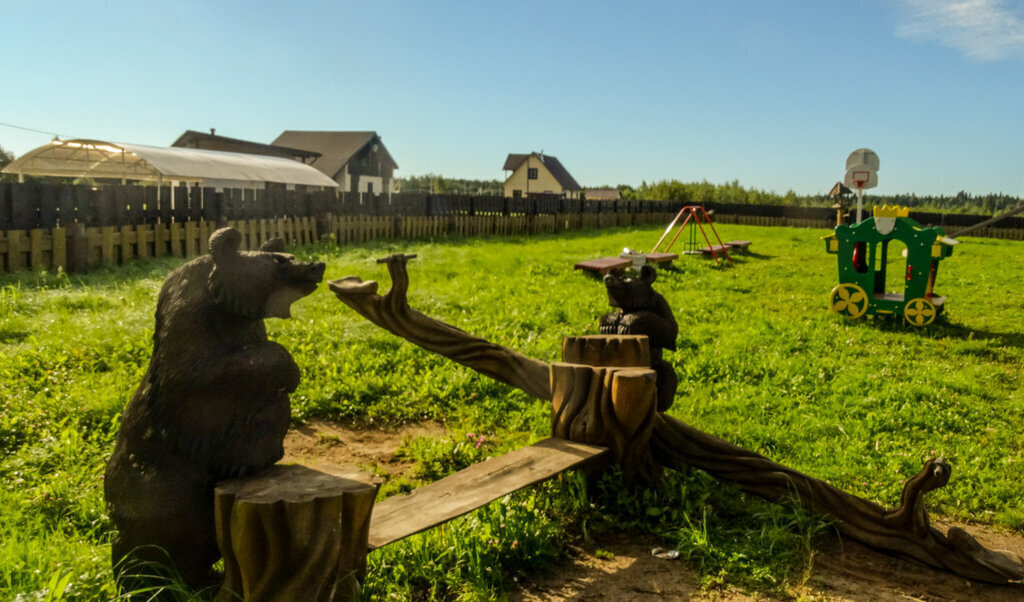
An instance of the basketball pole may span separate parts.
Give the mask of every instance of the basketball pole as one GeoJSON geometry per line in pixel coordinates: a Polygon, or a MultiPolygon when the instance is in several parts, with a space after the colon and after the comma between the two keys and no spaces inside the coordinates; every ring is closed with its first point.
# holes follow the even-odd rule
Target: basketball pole
{"type": "Polygon", "coordinates": [[[857,196],[858,200],[857,205],[857,216],[856,223],[862,223],[862,206],[863,192],[863,188],[862,184],[858,183],[857,192],[857,196]]]}

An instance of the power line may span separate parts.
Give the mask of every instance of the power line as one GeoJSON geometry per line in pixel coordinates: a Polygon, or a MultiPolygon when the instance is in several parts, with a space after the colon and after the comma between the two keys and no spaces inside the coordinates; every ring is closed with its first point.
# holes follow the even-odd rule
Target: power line
{"type": "Polygon", "coordinates": [[[61,138],[74,138],[73,136],[69,136],[52,132],[45,131],[32,128],[25,127],[3,122],[0,122],[0,126],[4,126],[21,130],[33,132],[43,134],[49,135],[61,138]]]}

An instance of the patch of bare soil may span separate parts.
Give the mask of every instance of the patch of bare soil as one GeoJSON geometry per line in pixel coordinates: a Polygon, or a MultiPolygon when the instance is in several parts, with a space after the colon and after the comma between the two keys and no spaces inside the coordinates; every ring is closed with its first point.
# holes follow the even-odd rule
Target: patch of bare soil
{"type": "Polygon", "coordinates": [[[394,478],[403,474],[412,466],[411,462],[394,456],[406,438],[422,436],[436,438],[443,437],[446,432],[443,426],[433,423],[423,423],[391,430],[357,430],[342,425],[320,421],[313,421],[289,431],[284,442],[285,451],[284,462],[293,462],[315,468],[319,467],[330,468],[332,472],[364,472],[371,467],[394,478]]]}
{"type": "MultiPolygon", "coordinates": [[[[746,593],[730,588],[701,591],[697,571],[683,560],[664,560],[650,555],[655,542],[620,537],[598,542],[595,547],[573,549],[572,559],[553,569],[552,574],[524,582],[511,599],[521,602],[559,601],[604,602],[642,600],[715,600],[731,602],[773,599],[757,593],[746,593]]],[[[1024,584],[997,586],[974,582],[906,560],[883,555],[853,541],[835,537],[820,544],[802,584],[792,588],[787,599],[843,601],[990,601],[997,602],[1024,601],[1024,584]]],[[[394,478],[405,473],[412,465],[394,454],[408,436],[442,437],[447,433],[441,425],[426,423],[393,430],[357,430],[327,422],[311,422],[287,433],[284,461],[354,474],[372,466],[394,478]]],[[[989,548],[1010,550],[1024,556],[1024,536],[984,526],[959,524],[989,548]]],[[[936,528],[945,532],[952,523],[935,523],[936,528]]]]}
{"type": "MultiPolygon", "coordinates": [[[[820,545],[802,585],[792,588],[784,598],[775,598],[755,593],[746,593],[730,588],[701,591],[696,571],[683,560],[662,560],[651,555],[652,542],[639,542],[620,539],[600,542],[596,548],[614,555],[609,558],[598,558],[593,550],[576,549],[572,559],[554,570],[551,575],[524,584],[512,598],[518,602],[560,601],[601,602],[659,599],[664,600],[720,600],[730,602],[755,600],[796,599],[822,601],[969,601],[1018,602],[1024,599],[1024,583],[999,586],[974,582],[906,560],[884,555],[855,542],[836,537],[820,545]]],[[[1024,556],[1024,537],[987,527],[958,525],[965,528],[983,544],[994,549],[1008,549],[1024,556]]],[[[935,524],[943,533],[950,524],[935,524]]]]}

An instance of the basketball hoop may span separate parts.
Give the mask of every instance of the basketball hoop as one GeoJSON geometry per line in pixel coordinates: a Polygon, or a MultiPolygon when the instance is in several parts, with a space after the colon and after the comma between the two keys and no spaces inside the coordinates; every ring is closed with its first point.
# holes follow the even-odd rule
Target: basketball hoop
{"type": "Polygon", "coordinates": [[[877,172],[880,164],[877,154],[870,150],[862,148],[855,151],[848,156],[846,163],[847,168],[844,179],[846,186],[857,192],[857,223],[862,222],[862,211],[864,190],[876,187],[878,183],[877,172]]]}

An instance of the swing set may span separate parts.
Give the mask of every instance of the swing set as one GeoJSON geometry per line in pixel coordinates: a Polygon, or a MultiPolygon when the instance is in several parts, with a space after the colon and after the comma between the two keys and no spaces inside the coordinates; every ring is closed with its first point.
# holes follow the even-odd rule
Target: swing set
{"type": "Polygon", "coordinates": [[[652,250],[652,254],[658,253],[658,249],[682,217],[686,216],[663,252],[668,253],[686,226],[689,225],[688,238],[683,244],[684,248],[683,254],[709,253],[716,260],[716,264],[722,265],[718,255],[722,255],[733,265],[732,259],[729,255],[728,250],[731,246],[745,248],[750,245],[748,241],[734,241],[728,244],[723,243],[716,231],[706,210],[701,205],[687,205],[682,208],[669,225],[652,250]],[[710,230],[718,244],[713,244],[708,236],[705,226],[710,230]],[[707,246],[701,247],[697,235],[698,229],[707,246]]]}

